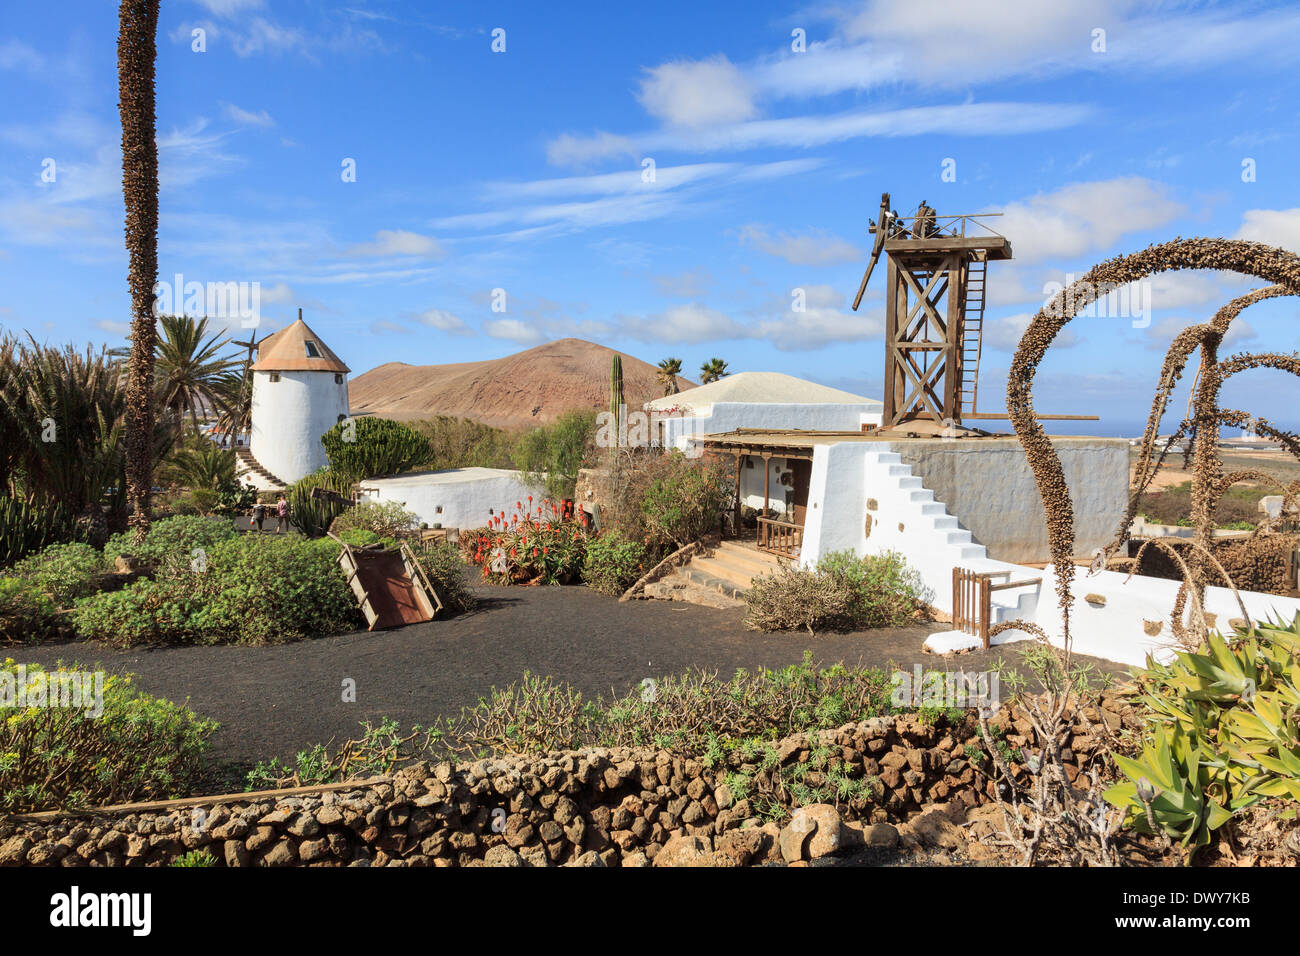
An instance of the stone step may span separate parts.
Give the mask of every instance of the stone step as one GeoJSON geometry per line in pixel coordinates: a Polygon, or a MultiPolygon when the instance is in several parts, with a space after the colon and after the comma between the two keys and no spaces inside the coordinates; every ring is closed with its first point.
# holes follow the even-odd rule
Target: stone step
{"type": "Polygon", "coordinates": [[[732,581],[719,578],[708,571],[695,566],[695,561],[678,572],[694,586],[710,590],[731,598],[738,600],[746,587],[738,585],[732,581]]]}
{"type": "Polygon", "coordinates": [[[746,546],[732,541],[723,541],[713,556],[734,565],[750,570],[755,574],[766,573],[779,569],[782,565],[781,561],[774,555],[763,552],[752,546],[746,546]]]}
{"type": "Polygon", "coordinates": [[[689,566],[689,570],[701,572],[717,580],[728,583],[740,590],[744,590],[748,588],[753,578],[759,576],[754,571],[729,563],[725,559],[696,557],[689,566]]]}

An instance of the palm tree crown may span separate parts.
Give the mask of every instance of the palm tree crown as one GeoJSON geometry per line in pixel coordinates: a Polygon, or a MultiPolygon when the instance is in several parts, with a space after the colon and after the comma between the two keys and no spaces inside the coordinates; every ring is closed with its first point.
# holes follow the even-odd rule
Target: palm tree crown
{"type": "Polygon", "coordinates": [[[728,363],[720,358],[714,357],[701,365],[702,384],[707,384],[711,382],[716,381],[730,374],[726,367],[728,363]]]}
{"type": "Polygon", "coordinates": [[[682,373],[682,359],[673,357],[669,357],[661,361],[658,365],[658,379],[664,390],[664,396],[675,394],[679,392],[677,377],[682,373]]]}

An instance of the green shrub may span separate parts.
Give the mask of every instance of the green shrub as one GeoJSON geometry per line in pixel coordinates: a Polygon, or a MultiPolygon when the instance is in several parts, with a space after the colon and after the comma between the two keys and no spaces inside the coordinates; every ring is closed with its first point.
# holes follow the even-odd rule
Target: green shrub
{"type": "Polygon", "coordinates": [[[0,641],[20,643],[35,643],[51,635],[57,627],[58,619],[54,603],[43,591],[27,580],[14,577],[0,578],[0,641]]]}
{"type": "Polygon", "coordinates": [[[396,538],[400,532],[412,530],[419,521],[418,515],[404,509],[400,503],[392,502],[361,501],[335,518],[329,530],[336,535],[352,529],[360,529],[372,532],[379,538],[396,538]]]}
{"type": "Polygon", "coordinates": [[[1166,666],[1149,659],[1147,668],[1134,673],[1150,725],[1141,754],[1135,757],[1116,755],[1116,762],[1125,779],[1105,792],[1107,801],[1125,811],[1125,822],[1141,832],[1158,831],[1194,850],[1209,843],[1213,832],[1236,814],[1267,797],[1300,800],[1300,640],[1300,615],[1289,624],[1265,624],[1228,640],[1213,632],[1198,653],[1179,651],[1175,660],[1166,666]]]}
{"type": "Polygon", "coordinates": [[[417,431],[397,421],[369,416],[345,420],[332,428],[321,438],[329,464],[330,471],[349,482],[407,471],[422,467],[429,461],[431,454],[429,441],[417,431]]]}
{"type": "MultiPolygon", "coordinates": [[[[101,805],[187,795],[198,783],[208,739],[219,725],[199,717],[187,707],[136,691],[129,676],[102,676],[102,713],[89,717],[87,709],[62,706],[16,706],[19,666],[11,659],[0,666],[0,696],[0,812],[11,813],[101,805]]],[[[54,686],[52,677],[77,669],[61,667],[50,673],[35,665],[25,665],[25,678],[32,691],[38,681],[54,686]]]]}
{"type": "Polygon", "coordinates": [[[72,625],[81,636],[121,647],[161,643],[278,643],[359,626],[359,613],[343,572],[337,564],[338,547],[333,541],[313,541],[293,536],[275,538],[240,536],[214,544],[200,570],[190,565],[175,565],[155,580],[141,580],[117,592],[102,594],[79,601],[72,615],[72,625]]]}
{"type": "Polygon", "coordinates": [[[615,529],[600,534],[588,541],[583,569],[583,578],[589,587],[603,594],[620,595],[644,573],[646,569],[647,550],[642,543],[629,539],[615,529]]]}
{"type": "Polygon", "coordinates": [[[291,767],[276,758],[260,762],[247,774],[245,788],[250,791],[332,783],[390,774],[400,766],[430,754],[440,734],[417,725],[404,737],[396,720],[382,717],[377,726],[366,720],[362,721],[363,733],[361,738],[348,741],[331,755],[325,745],[315,744],[297,753],[291,767]]]}
{"type": "Polygon", "coordinates": [[[350,546],[362,548],[382,542],[380,536],[372,531],[361,528],[350,528],[337,533],[338,537],[350,546]]]}
{"type": "Polygon", "coordinates": [[[200,868],[213,867],[217,865],[217,859],[207,850],[191,850],[180,856],[170,865],[174,867],[187,868],[200,868]]]}
{"type": "Polygon", "coordinates": [[[416,559],[433,584],[446,610],[453,612],[463,612],[473,610],[477,605],[477,599],[465,580],[466,567],[459,549],[454,545],[444,543],[431,545],[414,551],[416,559]]]}
{"type": "Polygon", "coordinates": [[[512,453],[515,467],[521,471],[529,483],[544,484],[546,495],[556,501],[573,498],[577,475],[594,447],[596,412],[589,410],[572,410],[562,414],[551,424],[534,428],[520,435],[512,453]]]}
{"type": "Polygon", "coordinates": [[[346,511],[350,505],[337,500],[313,498],[311,492],[315,487],[342,495],[348,495],[352,483],[328,469],[322,469],[290,485],[286,492],[292,522],[302,534],[312,537],[323,537],[335,519],[346,511]]]}
{"type": "Polygon", "coordinates": [[[201,607],[195,583],[182,576],[157,580],[143,579],[117,591],[100,593],[78,601],[70,616],[70,625],[79,636],[120,648],[162,644],[189,643],[197,638],[191,622],[201,607]]]}
{"type": "Polygon", "coordinates": [[[76,523],[73,516],[60,504],[40,504],[0,495],[0,567],[5,567],[54,543],[71,540],[76,532],[76,523]]]}
{"type": "Polygon", "coordinates": [[[195,515],[180,515],[154,522],[142,542],[136,543],[131,531],[115,535],[108,542],[103,552],[109,563],[121,554],[131,555],[143,561],[154,563],[168,561],[188,564],[198,556],[196,552],[208,553],[219,543],[237,537],[238,533],[232,521],[195,515]]]}
{"type": "Polygon", "coordinates": [[[755,579],[743,595],[747,608],[744,624],[748,629],[768,631],[805,629],[812,633],[821,630],[853,630],[910,624],[923,596],[923,588],[918,574],[907,566],[901,555],[891,552],[859,558],[850,552],[834,552],[823,557],[815,570],[788,568],[755,579]]]}
{"type": "Polygon", "coordinates": [[[111,567],[101,551],[82,542],[52,545],[39,553],[25,558],[11,569],[12,574],[29,582],[61,606],[69,606],[76,599],[97,591],[97,577],[111,567]]]}
{"type": "Polygon", "coordinates": [[[719,464],[711,461],[687,459],[680,451],[675,450],[662,457],[668,472],[652,480],[640,505],[650,543],[674,549],[679,548],[717,529],[720,515],[725,504],[734,493],[734,484],[719,464]]]}

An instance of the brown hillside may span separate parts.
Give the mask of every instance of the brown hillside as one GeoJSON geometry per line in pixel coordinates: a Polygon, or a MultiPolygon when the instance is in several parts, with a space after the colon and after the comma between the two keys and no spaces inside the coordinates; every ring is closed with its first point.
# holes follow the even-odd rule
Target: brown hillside
{"type": "MultiPolygon", "coordinates": [[[[443,415],[467,418],[500,428],[549,423],[564,412],[576,408],[599,410],[608,408],[610,369],[614,350],[581,339],[565,338],[495,360],[441,365],[415,366],[397,362],[381,365],[349,381],[351,411],[407,420],[443,415]]],[[[639,408],[641,404],[662,394],[657,367],[621,352],[625,395],[629,408],[639,408]]],[[[696,386],[680,376],[677,383],[682,391],[696,386]]]]}

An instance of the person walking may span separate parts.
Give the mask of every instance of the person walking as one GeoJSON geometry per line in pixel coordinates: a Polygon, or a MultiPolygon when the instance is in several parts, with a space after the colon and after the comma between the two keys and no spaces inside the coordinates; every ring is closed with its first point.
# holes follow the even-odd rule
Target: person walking
{"type": "Polygon", "coordinates": [[[266,515],[266,505],[259,501],[257,501],[252,508],[250,529],[256,533],[261,534],[263,531],[263,525],[266,515]]]}
{"type": "Polygon", "coordinates": [[[283,492],[281,492],[278,497],[276,508],[277,518],[276,534],[280,534],[282,529],[286,534],[289,529],[288,515],[289,513],[289,506],[287,501],[283,492]]]}

